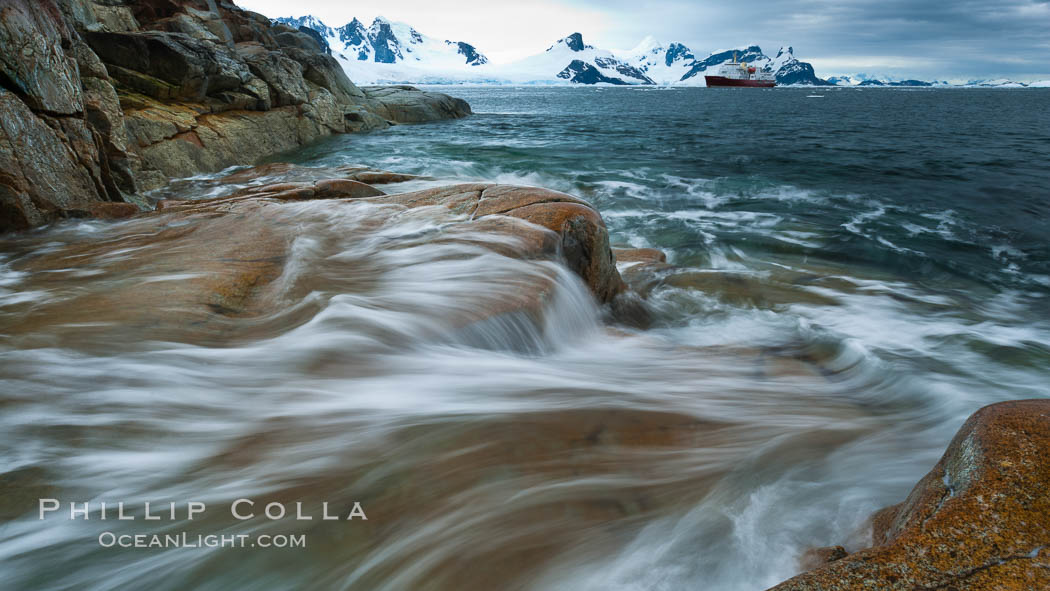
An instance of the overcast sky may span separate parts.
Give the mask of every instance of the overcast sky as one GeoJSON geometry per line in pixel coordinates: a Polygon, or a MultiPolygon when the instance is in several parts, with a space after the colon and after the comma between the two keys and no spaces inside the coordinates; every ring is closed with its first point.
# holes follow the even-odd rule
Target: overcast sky
{"type": "Polygon", "coordinates": [[[812,62],[819,76],[858,73],[959,81],[971,78],[1007,77],[1021,80],[1050,78],[1050,0],[749,0],[745,2],[665,0],[458,0],[452,3],[425,0],[236,0],[240,6],[274,17],[313,14],[331,26],[341,26],[356,16],[367,25],[378,15],[408,24],[432,37],[470,42],[497,64],[541,52],[557,39],[579,30],[587,43],[603,48],[631,48],[649,34],[664,43],[682,42],[699,54],[750,43],[759,43],[767,54],[774,54],[780,45],[792,45],[798,58],[812,62]]]}

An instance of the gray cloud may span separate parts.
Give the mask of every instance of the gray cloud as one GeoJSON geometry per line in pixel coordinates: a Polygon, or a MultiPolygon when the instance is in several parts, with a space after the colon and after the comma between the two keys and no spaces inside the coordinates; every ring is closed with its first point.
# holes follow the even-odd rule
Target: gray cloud
{"type": "MultiPolygon", "coordinates": [[[[740,3],[708,2],[603,0],[600,4],[605,10],[617,14],[618,29],[607,32],[626,41],[651,33],[666,41],[679,40],[702,52],[752,41],[760,42],[767,53],[775,51],[778,44],[792,44],[800,58],[814,61],[820,75],[868,71],[925,78],[1012,77],[1050,77],[1050,0],[969,0],[947,1],[913,0],[748,0],[740,3]]],[[[597,6],[599,2],[572,0],[574,4],[597,6]]]]}
{"type": "Polygon", "coordinates": [[[1050,79],[1050,0],[739,0],[528,0],[458,0],[454,4],[427,0],[298,0],[290,5],[286,0],[237,0],[242,5],[275,16],[312,13],[338,26],[355,16],[367,20],[378,14],[409,23],[432,36],[469,41],[498,62],[538,53],[560,37],[579,30],[588,42],[606,48],[629,48],[649,34],[665,43],[682,42],[699,53],[757,42],[771,55],[782,45],[792,45],[798,58],[814,63],[818,76],[858,73],[956,81],[977,78],[1050,79]]]}

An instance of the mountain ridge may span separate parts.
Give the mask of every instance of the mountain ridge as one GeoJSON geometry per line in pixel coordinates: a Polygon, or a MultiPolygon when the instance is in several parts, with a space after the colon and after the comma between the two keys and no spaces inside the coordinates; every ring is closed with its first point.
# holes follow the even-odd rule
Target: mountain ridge
{"type": "Polygon", "coordinates": [[[580,32],[574,32],[556,41],[543,52],[503,65],[492,64],[477,47],[464,41],[440,40],[423,35],[409,25],[378,17],[367,28],[356,18],[342,27],[331,27],[310,14],[299,17],[279,17],[273,21],[290,26],[310,28],[323,37],[352,80],[374,83],[580,84],[705,86],[703,74],[732,59],[735,52],[740,59],[772,72],[780,85],[821,85],[827,82],[817,77],[811,64],[797,60],[791,47],[784,46],[773,59],[764,54],[757,44],[712,53],[702,58],[684,43],[674,42],[665,46],[649,36],[631,51],[609,50],[587,44],[580,32]]]}
{"type": "Polygon", "coordinates": [[[811,63],[799,60],[791,46],[782,46],[772,58],[766,55],[758,44],[746,44],[733,48],[716,50],[705,55],[678,41],[664,45],[650,35],[630,50],[605,49],[588,44],[580,32],[574,32],[547,46],[546,50],[508,64],[493,64],[477,46],[468,42],[427,37],[409,25],[378,17],[367,28],[357,17],[341,27],[331,27],[311,14],[298,17],[283,17],[271,20],[312,35],[325,51],[336,57],[350,78],[368,84],[529,84],[552,85],[577,84],[705,86],[704,75],[737,55],[738,59],[773,73],[779,86],[802,85],[875,88],[913,87],[1033,88],[1050,86],[1050,80],[1022,82],[1007,79],[979,80],[952,83],[942,80],[922,80],[860,73],[819,77],[811,63]]]}

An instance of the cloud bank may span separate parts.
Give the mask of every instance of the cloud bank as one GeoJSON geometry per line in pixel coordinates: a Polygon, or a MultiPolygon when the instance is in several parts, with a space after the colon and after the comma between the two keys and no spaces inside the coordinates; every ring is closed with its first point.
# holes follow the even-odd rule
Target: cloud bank
{"type": "Polygon", "coordinates": [[[238,0],[238,5],[274,17],[313,14],[333,26],[343,25],[355,16],[367,22],[377,15],[408,23],[431,36],[471,42],[495,62],[506,62],[542,51],[556,39],[579,30],[588,42],[599,46],[629,48],[649,34],[665,42],[681,42],[700,52],[758,42],[769,54],[782,45],[793,45],[800,58],[813,63],[820,75],[863,73],[908,78],[963,80],[978,78],[1050,79],[1050,0],[775,0],[754,0],[741,4],[719,1],[645,0],[540,0],[528,3],[491,0],[464,0],[454,3],[436,3],[431,0],[374,1],[314,0],[238,0]]]}

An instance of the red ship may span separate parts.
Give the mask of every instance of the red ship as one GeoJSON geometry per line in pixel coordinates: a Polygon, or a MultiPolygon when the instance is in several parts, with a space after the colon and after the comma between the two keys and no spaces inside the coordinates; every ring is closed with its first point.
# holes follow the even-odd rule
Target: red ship
{"type": "Polygon", "coordinates": [[[737,61],[737,55],[734,51],[733,60],[722,65],[717,75],[709,75],[704,77],[708,87],[750,87],[771,88],[776,86],[772,72],[758,70],[756,67],[737,61]]]}

